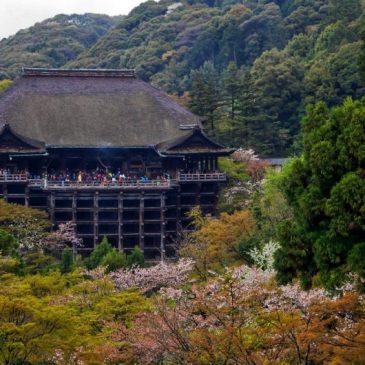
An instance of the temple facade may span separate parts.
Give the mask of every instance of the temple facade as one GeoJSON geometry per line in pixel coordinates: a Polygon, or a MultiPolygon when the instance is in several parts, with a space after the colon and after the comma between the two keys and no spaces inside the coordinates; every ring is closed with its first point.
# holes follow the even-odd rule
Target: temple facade
{"type": "Polygon", "coordinates": [[[21,204],[47,211],[55,227],[61,223],[71,221],[75,223],[78,236],[83,239],[83,246],[77,250],[87,255],[106,235],[113,246],[127,252],[137,245],[143,250],[146,259],[155,260],[174,255],[176,240],[181,232],[192,229],[187,214],[191,208],[198,205],[205,214],[215,215],[219,188],[226,180],[225,174],[218,171],[217,157],[230,155],[232,150],[214,142],[203,131],[199,117],[180,106],[161,91],[142,81],[137,79],[133,70],[80,70],[24,69],[23,74],[0,98],[0,196],[8,202],[21,204]]]}

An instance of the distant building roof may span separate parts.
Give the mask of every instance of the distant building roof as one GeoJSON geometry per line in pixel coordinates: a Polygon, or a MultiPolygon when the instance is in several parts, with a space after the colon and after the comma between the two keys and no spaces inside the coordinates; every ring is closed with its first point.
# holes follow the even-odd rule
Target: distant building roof
{"type": "Polygon", "coordinates": [[[267,159],[263,159],[271,166],[283,166],[288,160],[288,158],[269,158],[267,159]]]}
{"type": "Polygon", "coordinates": [[[154,145],[188,135],[190,131],[182,129],[181,125],[201,125],[198,117],[172,100],[169,96],[145,82],[137,79],[133,70],[86,70],[24,69],[23,76],[0,96],[0,125],[9,124],[12,130],[25,138],[43,142],[50,147],[136,147],[154,145]]]}

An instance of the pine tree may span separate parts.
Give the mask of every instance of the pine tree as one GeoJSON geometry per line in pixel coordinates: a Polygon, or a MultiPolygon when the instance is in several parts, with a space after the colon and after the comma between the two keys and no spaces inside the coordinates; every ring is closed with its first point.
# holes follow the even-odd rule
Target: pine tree
{"type": "Polygon", "coordinates": [[[131,253],[127,257],[127,267],[138,266],[143,267],[145,262],[143,253],[139,247],[137,246],[135,246],[131,253]]]}
{"type": "Polygon", "coordinates": [[[73,265],[73,254],[72,250],[68,247],[67,247],[63,250],[62,254],[60,267],[60,271],[63,273],[68,273],[72,271],[73,265]]]}
{"type": "Polygon", "coordinates": [[[108,272],[116,271],[117,270],[126,267],[127,265],[126,255],[123,253],[118,251],[118,250],[114,248],[106,254],[102,259],[100,263],[100,265],[106,267],[108,272]]]}
{"type": "Polygon", "coordinates": [[[191,95],[190,107],[193,112],[199,115],[207,118],[208,126],[213,133],[215,129],[215,123],[218,117],[217,114],[218,109],[222,102],[222,95],[219,75],[212,62],[207,61],[200,69],[191,72],[190,78],[192,86],[190,97],[191,95]]]}
{"type": "Polygon", "coordinates": [[[224,103],[228,110],[228,114],[232,122],[236,119],[238,111],[238,105],[239,97],[242,92],[242,75],[236,64],[234,62],[230,62],[223,74],[223,83],[224,97],[225,101],[224,103]]]}
{"type": "Polygon", "coordinates": [[[113,248],[108,241],[107,237],[104,237],[101,242],[93,251],[90,256],[90,257],[85,260],[85,264],[88,269],[93,269],[100,265],[103,259],[107,254],[113,250],[113,248]]]}

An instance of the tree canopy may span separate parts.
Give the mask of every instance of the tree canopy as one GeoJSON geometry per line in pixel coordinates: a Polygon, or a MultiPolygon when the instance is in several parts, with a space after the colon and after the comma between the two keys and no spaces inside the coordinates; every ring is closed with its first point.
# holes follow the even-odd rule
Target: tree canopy
{"type": "Polygon", "coordinates": [[[310,285],[312,277],[318,273],[322,283],[330,287],[339,285],[347,272],[354,272],[363,277],[365,272],[365,240],[365,128],[365,98],[357,101],[348,98],[341,106],[328,109],[322,101],[309,107],[303,122],[303,137],[304,151],[302,156],[292,159],[286,168],[281,178],[281,186],[293,210],[295,218],[283,222],[280,227],[280,237],[281,249],[277,252],[276,267],[278,271],[278,277],[281,282],[287,282],[299,276],[304,284],[310,285]]]}

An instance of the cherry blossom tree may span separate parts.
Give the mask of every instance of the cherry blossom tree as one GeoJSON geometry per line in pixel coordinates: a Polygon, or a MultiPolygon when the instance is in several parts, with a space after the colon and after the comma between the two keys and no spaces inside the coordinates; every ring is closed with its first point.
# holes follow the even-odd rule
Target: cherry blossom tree
{"type": "Polygon", "coordinates": [[[114,284],[116,291],[123,291],[129,289],[137,289],[144,293],[155,291],[163,287],[177,287],[185,282],[189,273],[193,270],[194,262],[190,259],[182,259],[175,263],[170,263],[162,262],[154,266],[144,268],[137,266],[131,268],[122,269],[106,274],[105,268],[101,267],[85,272],[85,275],[95,280],[100,280],[106,277],[110,279],[114,284]]]}
{"type": "Polygon", "coordinates": [[[135,355],[143,364],[153,364],[161,362],[212,364],[279,364],[312,365],[352,363],[361,365],[365,360],[364,348],[365,324],[364,297],[351,288],[345,289],[340,296],[333,297],[322,289],[314,289],[305,293],[298,284],[277,287],[272,273],[262,270],[243,266],[226,270],[225,275],[218,275],[206,285],[197,284],[188,289],[170,288],[163,288],[155,299],[155,310],[140,315],[129,335],[135,351],[135,355]]]}

